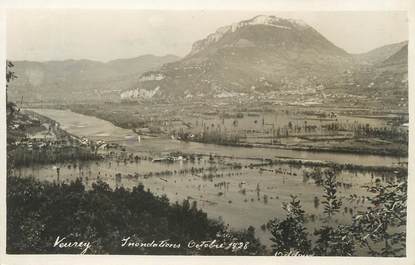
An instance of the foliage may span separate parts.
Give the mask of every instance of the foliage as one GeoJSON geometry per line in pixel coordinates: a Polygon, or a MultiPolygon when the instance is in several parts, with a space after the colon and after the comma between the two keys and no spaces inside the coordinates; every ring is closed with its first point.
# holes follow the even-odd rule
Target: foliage
{"type": "Polygon", "coordinates": [[[241,140],[241,136],[237,134],[234,134],[223,131],[219,128],[215,129],[210,129],[209,131],[209,127],[206,127],[202,133],[197,134],[193,134],[189,132],[180,131],[177,133],[177,137],[185,141],[193,141],[205,143],[211,143],[225,145],[236,145],[240,144],[241,140]]]}
{"type": "Polygon", "coordinates": [[[337,197],[337,189],[336,172],[329,168],[317,176],[317,171],[313,172],[314,178],[319,180],[324,191],[324,212],[327,216],[326,224],[314,231],[316,238],[312,243],[308,238],[309,235],[305,227],[305,213],[301,207],[300,201],[293,196],[291,202],[283,207],[289,212],[285,220],[273,219],[267,224],[272,236],[271,240],[276,243],[273,247],[273,251],[287,255],[293,252],[321,256],[353,256],[358,250],[372,256],[404,256],[406,236],[405,231],[407,211],[407,180],[398,175],[396,179],[385,184],[378,182],[373,186],[366,186],[367,190],[375,194],[372,198],[368,198],[373,206],[368,208],[365,212],[354,214],[352,224],[348,225],[335,225],[330,221],[332,216],[339,211],[342,202],[337,197]]]}
{"type": "Polygon", "coordinates": [[[375,193],[374,197],[369,199],[374,206],[369,208],[366,212],[360,213],[354,216],[352,226],[354,236],[360,245],[369,249],[369,253],[374,256],[398,256],[405,252],[406,234],[404,229],[400,229],[406,227],[407,215],[407,181],[402,182],[388,183],[385,185],[378,184],[375,186],[367,187],[368,191],[375,193]]]}
{"type": "MultiPolygon", "coordinates": [[[[207,218],[207,214],[197,208],[196,202],[191,205],[188,200],[170,205],[166,196],[158,197],[145,190],[143,185],[136,186],[130,191],[120,187],[112,191],[107,183],[101,182],[94,183],[88,191],[79,179],[69,184],[60,184],[45,182],[40,182],[32,178],[7,177],[7,252],[11,254],[72,253],[80,253],[79,249],[66,249],[54,248],[53,244],[58,236],[65,237],[74,241],[89,241],[93,243],[92,252],[87,253],[100,254],[202,254],[207,252],[186,248],[188,240],[200,241],[216,239],[219,232],[223,232],[225,228],[221,222],[207,218]],[[121,242],[124,237],[130,237],[133,242],[149,242],[170,239],[170,242],[181,242],[182,248],[159,248],[121,247],[121,242]]],[[[247,230],[229,233],[232,239],[251,241],[248,249],[235,252],[210,250],[209,254],[264,255],[264,248],[255,236],[252,227],[247,230]]]]}
{"type": "Polygon", "coordinates": [[[407,144],[408,142],[408,131],[399,129],[399,127],[397,126],[386,126],[378,128],[376,127],[371,126],[368,124],[363,125],[359,124],[360,125],[355,128],[354,133],[357,137],[366,137],[379,138],[385,140],[402,143],[403,144],[407,144]]]}
{"type": "Polygon", "coordinates": [[[324,192],[323,196],[324,200],[322,203],[324,206],[324,213],[328,216],[326,217],[330,218],[336,213],[339,211],[342,204],[341,200],[337,199],[337,189],[336,172],[333,170],[328,169],[324,171],[324,178],[321,184],[324,192]]]}
{"type": "Polygon", "coordinates": [[[275,253],[281,253],[282,255],[292,253],[297,253],[304,255],[309,254],[311,249],[311,243],[308,238],[308,234],[304,225],[305,218],[304,213],[305,213],[301,206],[300,201],[296,196],[291,196],[291,200],[288,204],[284,204],[283,208],[287,213],[286,219],[282,220],[276,218],[270,221],[267,226],[272,235],[271,241],[275,243],[272,246],[272,248],[275,253]]]}
{"type": "Polygon", "coordinates": [[[9,82],[16,78],[18,78],[17,77],[12,69],[14,66],[14,64],[10,61],[6,61],[6,97],[7,117],[7,124],[9,124],[9,121],[11,117],[13,117],[16,107],[15,103],[11,102],[8,101],[8,92],[9,82]]]}
{"type": "Polygon", "coordinates": [[[6,80],[7,84],[14,79],[17,78],[17,77],[12,69],[14,66],[14,64],[10,61],[6,61],[6,80]]]}
{"type": "Polygon", "coordinates": [[[328,226],[324,226],[314,232],[315,235],[318,236],[313,248],[313,254],[317,256],[352,256],[355,252],[355,243],[351,234],[348,226],[342,226],[342,225],[335,228],[328,226]]]}
{"type": "MultiPolygon", "coordinates": [[[[348,226],[339,226],[335,228],[327,224],[316,230],[315,229],[314,235],[318,237],[313,248],[314,255],[323,256],[350,256],[354,254],[355,250],[353,239],[348,226]]],[[[339,211],[342,204],[341,200],[337,198],[337,183],[336,177],[339,172],[334,169],[326,169],[322,174],[323,176],[320,181],[324,194],[322,204],[325,206],[323,211],[326,215],[327,221],[331,221],[331,217],[339,211]]]]}
{"type": "Polygon", "coordinates": [[[98,160],[102,158],[99,154],[96,154],[85,147],[73,145],[72,146],[58,145],[47,145],[40,147],[35,146],[29,149],[25,146],[21,145],[14,148],[9,148],[8,154],[11,158],[7,161],[15,167],[36,165],[37,164],[46,164],[66,162],[78,162],[94,160],[98,160]]]}

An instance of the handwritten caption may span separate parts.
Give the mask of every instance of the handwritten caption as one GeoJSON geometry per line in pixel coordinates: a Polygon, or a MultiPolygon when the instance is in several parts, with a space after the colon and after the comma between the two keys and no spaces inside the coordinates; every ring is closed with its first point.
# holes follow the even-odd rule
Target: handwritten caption
{"type": "MultiPolygon", "coordinates": [[[[233,240],[228,242],[221,242],[217,239],[209,240],[205,240],[201,241],[191,240],[185,244],[178,242],[173,242],[169,239],[163,240],[153,240],[148,242],[129,236],[121,239],[120,246],[126,248],[168,248],[177,249],[185,247],[185,248],[192,249],[200,250],[207,249],[220,249],[227,250],[235,252],[240,250],[244,250],[248,249],[249,242],[245,242],[233,240]]],[[[65,237],[58,236],[53,244],[53,248],[66,249],[79,249],[81,254],[85,254],[92,251],[93,244],[89,241],[72,241],[65,237]]]]}

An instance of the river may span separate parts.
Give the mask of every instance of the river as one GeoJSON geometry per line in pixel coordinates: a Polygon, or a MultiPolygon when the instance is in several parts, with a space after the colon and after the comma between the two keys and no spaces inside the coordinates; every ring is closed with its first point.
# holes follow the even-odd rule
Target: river
{"type": "Polygon", "coordinates": [[[386,166],[395,164],[402,161],[406,161],[406,158],[402,158],[390,156],[328,152],[318,152],[264,148],[252,148],[223,146],[212,144],[207,144],[191,142],[186,142],[165,138],[141,137],[141,142],[137,142],[137,135],[130,130],[118,127],[107,121],[94,117],[75,113],[69,110],[41,109],[31,110],[50,118],[60,123],[62,128],[70,133],[81,137],[85,137],[96,140],[104,140],[108,142],[115,142],[125,145],[128,151],[135,152],[147,152],[155,154],[162,152],[166,152],[181,151],[187,153],[220,154],[220,155],[250,158],[269,158],[282,157],[312,160],[331,161],[337,163],[346,163],[371,166],[386,166]]]}

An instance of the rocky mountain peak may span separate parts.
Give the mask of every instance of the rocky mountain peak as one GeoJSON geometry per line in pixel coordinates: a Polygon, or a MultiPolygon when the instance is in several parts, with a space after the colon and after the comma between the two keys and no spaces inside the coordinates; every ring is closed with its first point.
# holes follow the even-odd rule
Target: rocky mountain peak
{"type": "Polygon", "coordinates": [[[214,33],[210,34],[204,39],[198,41],[193,44],[192,49],[188,56],[192,56],[208,46],[217,42],[223,38],[226,34],[235,32],[242,28],[259,25],[272,27],[284,30],[301,30],[310,29],[311,27],[301,20],[281,18],[280,17],[264,15],[259,15],[251,19],[245,20],[225,26],[218,28],[214,33]]]}

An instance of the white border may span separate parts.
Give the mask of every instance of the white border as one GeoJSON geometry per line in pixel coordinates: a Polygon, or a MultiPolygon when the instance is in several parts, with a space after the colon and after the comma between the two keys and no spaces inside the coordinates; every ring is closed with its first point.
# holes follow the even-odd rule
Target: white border
{"type": "MultiPolygon", "coordinates": [[[[414,38],[415,28],[415,0],[409,0],[313,0],[259,0],[255,1],[241,0],[229,0],[225,1],[215,0],[192,0],[112,0],[75,0],[71,1],[59,0],[1,0],[0,5],[0,76],[5,76],[5,53],[6,45],[5,8],[50,8],[137,9],[166,9],[185,10],[189,9],[198,10],[228,10],[289,11],[375,11],[398,10],[408,11],[409,27],[409,100],[410,124],[408,195],[408,209],[407,258],[342,257],[323,257],[223,257],[211,256],[207,257],[191,256],[134,256],[102,255],[87,256],[69,255],[5,255],[6,229],[6,142],[5,133],[6,129],[5,114],[5,89],[1,90],[0,97],[1,106],[0,113],[0,132],[1,136],[0,145],[0,172],[2,172],[0,179],[0,264],[39,265],[52,264],[56,265],[67,264],[91,264],[98,263],[102,265],[113,264],[210,264],[301,264],[306,263],[310,265],[315,264],[322,265],[326,264],[391,265],[400,264],[415,265],[415,229],[410,225],[415,223],[415,190],[413,177],[415,168],[412,158],[415,146],[411,143],[414,136],[414,119],[413,115],[415,108],[413,100],[415,95],[414,87],[415,61],[415,42],[414,38]]],[[[5,79],[0,77],[0,87],[5,87],[5,79]]]]}

